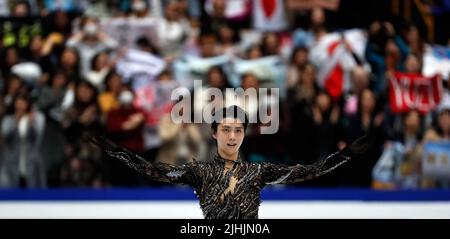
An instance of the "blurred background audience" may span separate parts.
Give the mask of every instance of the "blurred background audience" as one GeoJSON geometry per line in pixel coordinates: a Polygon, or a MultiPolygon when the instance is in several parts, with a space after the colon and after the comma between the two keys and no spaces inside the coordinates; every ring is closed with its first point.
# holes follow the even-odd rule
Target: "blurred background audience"
{"type": "Polygon", "coordinates": [[[170,112],[180,100],[170,96],[177,87],[185,87],[192,97],[181,113],[191,119],[212,100],[200,97],[214,87],[226,96],[217,105],[239,104],[260,122],[250,126],[241,152],[243,160],[258,163],[309,164],[338,150],[367,132],[377,132],[380,137],[366,157],[352,161],[333,172],[316,180],[296,184],[305,187],[359,187],[379,189],[415,189],[448,188],[450,184],[450,1],[374,1],[339,0],[327,1],[280,0],[115,0],[107,1],[85,0],[5,0],[0,2],[0,169],[0,188],[86,187],[90,188],[159,186],[164,185],[144,178],[120,164],[102,159],[102,152],[88,142],[91,134],[103,134],[119,145],[145,157],[149,161],[178,165],[195,160],[210,160],[216,149],[208,125],[188,122],[173,123],[170,112]],[[275,115],[279,125],[276,134],[261,134],[262,120],[275,115]],[[226,88],[241,88],[255,91],[255,96],[230,95],[226,88]],[[272,106],[278,111],[263,115],[261,111],[272,106]],[[270,88],[277,88],[280,93],[261,94],[270,88]],[[195,84],[193,80],[201,80],[201,85],[195,84]]]}

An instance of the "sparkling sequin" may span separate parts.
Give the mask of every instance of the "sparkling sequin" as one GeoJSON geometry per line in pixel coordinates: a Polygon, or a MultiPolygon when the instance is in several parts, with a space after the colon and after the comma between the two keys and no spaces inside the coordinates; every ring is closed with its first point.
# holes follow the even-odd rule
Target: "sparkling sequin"
{"type": "Polygon", "coordinates": [[[336,153],[311,165],[298,165],[290,166],[265,163],[259,164],[244,162],[239,159],[235,162],[233,167],[224,173],[225,167],[225,160],[217,154],[211,161],[203,162],[194,161],[190,163],[180,166],[176,166],[159,163],[152,164],[143,158],[117,146],[114,150],[105,150],[106,154],[121,161],[129,167],[155,180],[164,182],[186,184],[192,186],[197,197],[198,197],[204,217],[208,219],[215,219],[258,218],[258,210],[261,202],[260,197],[261,190],[267,185],[282,183],[294,183],[315,178],[328,172],[350,159],[348,156],[344,156],[339,152],[336,153]],[[227,190],[230,186],[230,179],[234,185],[233,190],[227,190]]]}

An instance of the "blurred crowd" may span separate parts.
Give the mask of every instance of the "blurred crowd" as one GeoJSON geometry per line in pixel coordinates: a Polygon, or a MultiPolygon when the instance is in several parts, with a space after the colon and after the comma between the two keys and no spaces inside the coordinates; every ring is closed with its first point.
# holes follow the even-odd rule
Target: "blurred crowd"
{"type": "MultiPolygon", "coordinates": [[[[416,108],[395,112],[391,109],[389,79],[400,73],[422,76],[425,55],[430,46],[438,43],[444,47],[450,47],[450,35],[445,23],[436,24],[439,40],[429,39],[414,18],[410,21],[396,21],[373,14],[367,22],[338,26],[326,20],[338,9],[351,8],[347,1],[334,1],[338,6],[296,6],[305,1],[272,0],[110,0],[64,0],[0,0],[0,123],[0,187],[131,187],[164,185],[145,178],[115,161],[105,161],[100,150],[89,143],[90,134],[101,134],[150,161],[179,165],[192,160],[209,160],[216,150],[209,125],[204,123],[173,123],[170,113],[175,104],[185,101],[171,98],[172,90],[186,86],[193,100],[213,86],[224,92],[228,88],[254,89],[279,88],[279,95],[269,94],[237,99],[250,114],[258,115],[259,105],[279,105],[279,130],[274,134],[260,134],[263,120],[250,126],[240,153],[244,160],[257,163],[266,162],[281,164],[309,164],[338,150],[370,130],[381,135],[367,157],[351,161],[329,174],[312,181],[302,182],[297,186],[332,187],[361,187],[383,189],[443,188],[449,186],[449,177],[428,177],[424,172],[425,143],[440,142],[447,146],[450,138],[450,75],[437,75],[439,101],[426,110],[416,108]],[[342,57],[338,60],[326,54],[334,51],[342,57]],[[345,34],[353,28],[355,37],[346,39],[345,34]],[[324,39],[337,37],[338,41],[329,45],[324,39]],[[194,80],[200,80],[203,84],[195,88],[194,80]]],[[[426,5],[430,1],[421,1],[442,19],[450,19],[450,1],[437,1],[440,5],[426,5]]],[[[191,109],[187,114],[200,111],[209,100],[186,103],[184,110],[191,109]]]]}

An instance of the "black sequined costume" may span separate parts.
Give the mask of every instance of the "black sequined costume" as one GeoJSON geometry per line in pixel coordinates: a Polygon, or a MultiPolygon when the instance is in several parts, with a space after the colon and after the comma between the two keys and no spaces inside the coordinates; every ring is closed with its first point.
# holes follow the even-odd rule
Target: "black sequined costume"
{"type": "Polygon", "coordinates": [[[248,218],[253,219],[258,218],[258,211],[260,203],[260,192],[267,185],[282,183],[293,183],[315,178],[332,170],[360,153],[365,152],[368,147],[367,140],[362,138],[356,141],[351,145],[311,165],[303,165],[285,166],[267,163],[260,164],[244,162],[239,159],[233,163],[233,167],[229,169],[224,168],[226,160],[217,155],[211,161],[203,162],[195,161],[179,166],[157,163],[151,163],[139,156],[115,145],[106,139],[102,138],[96,138],[95,143],[101,146],[108,156],[118,159],[131,168],[155,180],[164,182],[186,184],[193,187],[198,198],[205,218],[210,219],[229,219],[248,218]]]}

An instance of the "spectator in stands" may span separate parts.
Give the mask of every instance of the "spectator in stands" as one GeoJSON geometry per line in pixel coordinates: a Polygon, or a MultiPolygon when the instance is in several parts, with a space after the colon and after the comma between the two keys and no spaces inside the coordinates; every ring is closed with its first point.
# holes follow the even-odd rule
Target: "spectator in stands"
{"type": "Polygon", "coordinates": [[[262,42],[262,46],[263,56],[275,56],[280,54],[280,49],[281,45],[279,37],[276,33],[270,32],[271,33],[266,33],[263,37],[262,42]]]}
{"type": "Polygon", "coordinates": [[[299,80],[300,76],[305,69],[308,62],[308,55],[309,53],[308,48],[304,47],[298,47],[293,50],[291,55],[290,64],[288,68],[286,84],[287,88],[292,88],[296,85],[299,80]]]}
{"type": "Polygon", "coordinates": [[[290,88],[288,88],[288,100],[292,106],[298,104],[299,107],[310,106],[313,104],[314,98],[319,88],[316,81],[316,69],[313,65],[308,63],[304,67],[303,71],[300,74],[297,83],[290,88]]]}
{"type": "Polygon", "coordinates": [[[372,170],[373,180],[372,187],[378,189],[415,189],[421,187],[421,166],[422,152],[421,143],[423,132],[423,118],[418,110],[410,110],[403,115],[403,129],[394,137],[393,141],[387,143],[380,158],[372,170]]]}
{"type": "Polygon", "coordinates": [[[115,71],[110,71],[105,77],[105,90],[101,92],[98,98],[98,102],[100,109],[103,114],[107,114],[111,110],[119,108],[119,103],[118,98],[121,92],[124,88],[124,86],[122,82],[122,77],[115,71]]]}
{"type": "Polygon", "coordinates": [[[64,155],[64,146],[66,142],[61,124],[65,115],[66,111],[73,103],[73,90],[76,84],[69,82],[69,80],[62,70],[59,69],[51,75],[49,80],[45,85],[41,86],[36,89],[38,93],[36,105],[46,116],[46,124],[44,136],[42,153],[47,171],[47,177],[49,186],[54,186],[59,185],[59,164],[63,163],[64,155]]]}
{"type": "Polygon", "coordinates": [[[161,145],[161,138],[159,137],[158,128],[161,120],[165,115],[170,114],[170,112],[174,103],[171,98],[171,94],[179,85],[177,81],[175,81],[170,70],[163,70],[154,81],[147,83],[136,91],[136,98],[134,101],[134,105],[143,111],[145,115],[145,123],[143,133],[145,155],[151,159],[155,159],[161,145]]]}
{"type": "Polygon", "coordinates": [[[114,49],[118,46],[118,42],[114,39],[104,33],[100,28],[97,19],[85,16],[80,20],[80,31],[74,35],[67,41],[66,46],[69,47],[74,48],[78,51],[80,56],[81,70],[81,75],[86,75],[91,69],[91,62],[93,57],[100,52],[107,50],[114,49]]]}
{"type": "Polygon", "coordinates": [[[364,89],[370,88],[370,77],[368,72],[361,66],[356,66],[351,73],[351,84],[350,91],[346,92],[343,96],[344,104],[343,113],[348,116],[353,115],[357,113],[358,97],[364,89]]]}
{"type": "Polygon", "coordinates": [[[14,98],[14,112],[4,117],[1,126],[1,135],[4,140],[0,170],[0,186],[4,187],[21,188],[38,188],[46,187],[46,172],[41,153],[41,146],[45,123],[45,116],[34,108],[27,94],[20,94],[14,98]]]}
{"type": "MultiPolygon", "coordinates": [[[[246,72],[241,77],[241,86],[244,91],[249,91],[254,90],[255,95],[251,95],[247,96],[243,95],[237,95],[237,102],[231,103],[227,102],[226,106],[234,104],[240,106],[245,109],[250,119],[255,119],[257,118],[259,103],[260,99],[259,98],[260,78],[259,80],[256,75],[250,72],[246,72]]],[[[227,95],[227,101],[231,97],[227,95]]],[[[248,130],[251,132],[251,129],[248,130]]]]}
{"type": "Polygon", "coordinates": [[[218,34],[219,30],[219,26],[227,21],[225,13],[227,2],[224,0],[212,0],[212,9],[209,13],[205,11],[206,10],[202,8],[202,13],[201,18],[200,20],[202,24],[201,27],[201,33],[204,34],[218,34]]]}
{"type": "Polygon", "coordinates": [[[96,88],[100,90],[104,88],[104,81],[107,75],[114,66],[114,63],[110,58],[109,52],[105,51],[101,52],[100,52],[93,57],[91,64],[91,71],[90,71],[86,74],[85,79],[95,86],[96,88]]]}
{"type": "Polygon", "coordinates": [[[79,81],[75,87],[75,99],[72,106],[66,110],[62,123],[63,130],[66,139],[65,152],[65,159],[60,170],[60,174],[61,186],[83,186],[92,187],[94,182],[101,184],[100,165],[101,152],[89,144],[87,140],[91,135],[105,132],[101,119],[101,115],[99,107],[97,103],[97,90],[93,85],[86,81],[79,81]]]}
{"type": "Polygon", "coordinates": [[[418,55],[411,53],[410,55],[409,53],[405,60],[404,65],[404,69],[406,73],[422,74],[422,66],[421,59],[418,55]]]}
{"type": "Polygon", "coordinates": [[[141,37],[139,37],[136,41],[136,45],[138,49],[139,50],[145,52],[150,53],[154,55],[161,55],[159,48],[150,41],[147,37],[143,36],[141,37]]]}
{"type": "Polygon", "coordinates": [[[134,96],[132,92],[128,90],[123,90],[118,97],[119,107],[115,109],[110,110],[107,114],[106,121],[106,126],[107,132],[112,140],[118,144],[136,153],[143,153],[143,142],[142,131],[144,124],[145,116],[142,111],[136,108],[133,104],[134,96]]]}
{"type": "MultiPolygon", "coordinates": [[[[158,130],[162,142],[161,147],[156,157],[155,162],[165,163],[175,165],[181,165],[189,162],[194,159],[199,160],[205,160],[205,155],[206,147],[200,128],[199,124],[188,122],[174,123],[171,118],[171,114],[166,114],[161,119],[158,130]]],[[[181,117],[184,113],[184,108],[180,115],[181,117]]]]}
{"type": "Polygon", "coordinates": [[[49,118],[57,122],[61,122],[64,115],[64,111],[66,110],[64,103],[64,99],[66,98],[68,93],[69,81],[67,77],[63,72],[59,71],[52,75],[48,83],[42,86],[38,89],[39,93],[36,104],[43,113],[49,118]]]}
{"type": "Polygon", "coordinates": [[[59,61],[55,63],[54,64],[53,68],[56,69],[60,69],[65,75],[69,80],[71,82],[75,83],[80,81],[81,80],[80,75],[80,58],[77,50],[72,48],[65,48],[59,57],[59,61]]]}
{"type": "Polygon", "coordinates": [[[404,32],[404,37],[409,48],[411,53],[417,55],[419,59],[421,59],[425,51],[425,42],[423,38],[421,36],[419,30],[417,26],[413,24],[409,24],[405,27],[404,32]]]}
{"type": "Polygon", "coordinates": [[[246,57],[244,58],[251,60],[261,58],[263,55],[262,46],[259,44],[253,44],[248,48],[246,52],[246,57]]]}
{"type": "Polygon", "coordinates": [[[102,183],[101,179],[99,179],[98,170],[96,166],[91,158],[81,158],[77,155],[75,155],[70,157],[65,161],[60,170],[60,187],[89,187],[93,188],[99,185],[101,187],[102,183]]]}
{"type": "Polygon", "coordinates": [[[2,93],[3,100],[2,100],[4,107],[4,111],[7,113],[12,113],[14,110],[14,102],[13,102],[17,95],[21,93],[25,93],[26,91],[26,87],[23,82],[21,78],[18,76],[13,74],[8,76],[5,80],[6,80],[4,90],[2,93]]]}
{"type": "Polygon", "coordinates": [[[158,17],[156,23],[157,21],[157,30],[158,46],[161,51],[163,56],[168,56],[173,58],[182,54],[181,49],[182,51],[183,42],[186,38],[191,30],[189,25],[186,19],[182,16],[180,3],[176,1],[168,1],[167,5],[164,8],[164,16],[158,17]]]}
{"type": "Polygon", "coordinates": [[[93,133],[103,132],[101,120],[101,116],[99,107],[97,103],[97,91],[95,87],[86,81],[81,81],[76,85],[75,92],[75,99],[73,104],[65,113],[62,123],[66,137],[69,143],[77,145],[86,140],[89,135],[93,133]]]}
{"type": "Polygon", "coordinates": [[[338,150],[337,147],[337,143],[340,131],[340,120],[341,110],[337,104],[333,105],[332,101],[331,96],[324,91],[319,91],[316,95],[314,104],[311,109],[312,117],[313,126],[313,131],[314,139],[310,139],[314,141],[317,157],[314,158],[321,158],[338,150]]]}
{"type": "Polygon", "coordinates": [[[150,8],[147,1],[141,0],[131,0],[131,11],[129,15],[130,18],[140,18],[138,19],[146,18],[150,17],[150,12],[149,10],[150,8]]]}
{"type": "MultiPolygon", "coordinates": [[[[224,96],[227,88],[231,88],[231,85],[226,74],[223,69],[219,66],[215,66],[210,68],[207,73],[206,78],[206,85],[205,85],[194,90],[194,110],[197,114],[201,114],[205,105],[212,101],[208,99],[206,94],[211,94],[211,89],[219,89],[224,96]]],[[[218,107],[222,107],[227,102],[223,102],[222,99],[214,99],[214,105],[218,107]]]]}
{"type": "Polygon", "coordinates": [[[315,159],[314,156],[314,151],[311,145],[312,141],[309,141],[309,138],[313,137],[311,124],[313,124],[311,114],[311,109],[315,103],[315,99],[317,94],[320,90],[316,82],[316,71],[314,66],[308,63],[300,75],[297,84],[292,88],[288,89],[288,100],[290,116],[292,122],[289,137],[290,138],[289,143],[290,158],[296,162],[297,163],[305,163],[310,162],[315,159]],[[296,160],[302,160],[300,161],[295,161],[296,160]]]}
{"type": "MultiPolygon", "coordinates": [[[[440,142],[442,143],[450,141],[450,101],[446,101],[441,103],[437,109],[437,113],[435,121],[432,127],[427,130],[424,135],[423,144],[430,142],[440,142]]],[[[450,182],[447,177],[442,179],[438,178],[428,178],[424,177],[422,181],[422,187],[427,188],[435,188],[442,187],[449,188],[450,182]]]]}
{"type": "Polygon", "coordinates": [[[293,42],[295,47],[305,47],[309,48],[313,46],[321,37],[327,33],[326,24],[326,15],[324,9],[319,7],[316,7],[312,9],[310,17],[311,24],[308,30],[300,29],[296,30],[293,34],[293,42]]]}
{"type": "Polygon", "coordinates": [[[345,141],[338,143],[343,147],[348,142],[358,137],[358,135],[370,132],[374,132],[380,135],[365,159],[357,162],[352,162],[347,166],[343,167],[337,171],[337,177],[341,186],[349,186],[370,187],[372,183],[371,171],[381,154],[381,147],[386,137],[387,126],[385,121],[383,112],[380,111],[379,106],[375,93],[369,89],[364,89],[358,97],[358,110],[356,114],[343,119],[343,125],[345,134],[340,137],[345,141]]]}
{"type": "Polygon", "coordinates": [[[369,31],[369,36],[365,52],[366,59],[370,63],[372,71],[376,77],[376,84],[375,89],[376,93],[383,92],[387,87],[387,80],[386,73],[390,74],[396,71],[403,71],[404,62],[409,52],[409,48],[399,35],[397,35],[394,26],[389,22],[382,22],[376,21],[371,24],[369,31]]]}
{"type": "Polygon", "coordinates": [[[199,44],[200,56],[203,58],[213,57],[218,55],[217,46],[217,39],[215,35],[201,35],[199,38],[199,44]]]}
{"type": "Polygon", "coordinates": [[[218,53],[221,54],[225,54],[229,55],[233,57],[238,55],[240,50],[238,44],[239,40],[240,41],[238,32],[235,31],[232,26],[226,23],[224,23],[219,26],[218,45],[218,53]]]}
{"type": "MultiPolygon", "coordinates": [[[[242,152],[245,159],[250,162],[259,163],[267,162],[280,164],[288,164],[288,141],[287,134],[290,128],[289,121],[289,116],[285,106],[284,102],[269,90],[268,90],[267,94],[261,94],[257,99],[253,99],[254,102],[249,101],[244,105],[251,110],[251,105],[256,103],[259,108],[253,117],[256,117],[256,122],[250,125],[246,133],[246,139],[243,145],[242,152]],[[264,134],[263,127],[267,128],[276,121],[278,121],[278,129],[272,134],[264,134]]],[[[258,80],[254,75],[248,74],[244,80],[243,78],[243,87],[244,85],[249,89],[254,89],[259,90],[259,84],[258,80]]]]}
{"type": "Polygon", "coordinates": [[[16,17],[27,17],[31,15],[31,13],[30,4],[26,1],[17,1],[14,6],[12,11],[11,16],[16,17]]]}
{"type": "Polygon", "coordinates": [[[433,127],[427,130],[424,137],[424,141],[431,140],[431,141],[436,140],[450,140],[450,101],[445,101],[440,104],[437,110],[437,119],[433,127]]]}
{"type": "MultiPolygon", "coordinates": [[[[133,92],[127,90],[123,90],[118,97],[119,107],[108,112],[106,116],[106,132],[110,139],[119,145],[135,153],[141,154],[144,153],[144,145],[142,131],[144,126],[145,116],[142,111],[136,108],[133,104],[134,96],[133,92]]],[[[128,169],[121,167],[121,165],[117,163],[107,164],[108,176],[108,181],[114,186],[136,186],[144,183],[139,178],[128,169]]]]}
{"type": "Polygon", "coordinates": [[[44,41],[41,52],[41,56],[47,56],[49,55],[53,58],[59,56],[64,49],[65,42],[69,39],[72,32],[72,25],[71,18],[67,12],[60,10],[58,10],[51,13],[47,18],[49,26],[45,36],[44,41]]]}
{"type": "Polygon", "coordinates": [[[17,48],[13,46],[9,46],[11,47],[6,47],[0,50],[2,51],[0,62],[2,67],[1,68],[1,73],[3,77],[7,77],[11,73],[11,69],[12,67],[20,62],[20,57],[17,48]]]}

